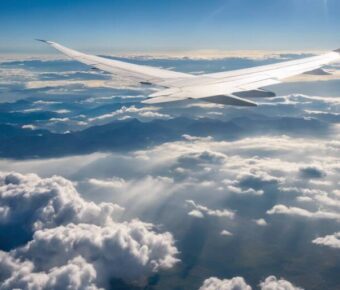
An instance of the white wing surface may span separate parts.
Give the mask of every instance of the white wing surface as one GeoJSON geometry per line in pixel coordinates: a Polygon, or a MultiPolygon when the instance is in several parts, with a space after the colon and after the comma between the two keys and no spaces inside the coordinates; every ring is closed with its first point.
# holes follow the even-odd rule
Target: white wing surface
{"type": "Polygon", "coordinates": [[[250,97],[257,96],[266,96],[271,94],[261,88],[271,85],[277,84],[286,78],[292,77],[300,74],[318,69],[328,64],[335,62],[340,61],[340,50],[323,55],[269,65],[261,66],[253,68],[201,75],[190,79],[174,80],[168,80],[160,84],[171,88],[172,92],[176,87],[176,93],[169,94],[169,89],[162,90],[150,96],[155,97],[160,101],[162,97],[172,98],[176,95],[179,99],[192,98],[200,99],[224,95],[230,98],[242,95],[250,97]]]}
{"type": "Polygon", "coordinates": [[[186,99],[200,99],[205,101],[228,105],[247,106],[256,106],[256,103],[247,98],[275,96],[275,94],[264,90],[261,88],[271,85],[280,83],[283,79],[298,75],[307,72],[314,71],[328,64],[340,61],[340,50],[333,51],[319,56],[316,56],[246,69],[199,75],[194,75],[162,69],[154,67],[133,64],[121,61],[109,59],[83,53],[70,49],[51,41],[39,40],[48,44],[72,58],[90,66],[117,76],[130,78],[138,82],[151,84],[164,87],[142,102],[152,104],[178,101],[186,99]]]}
{"type": "Polygon", "coordinates": [[[55,42],[38,39],[38,40],[48,44],[52,47],[73,59],[90,66],[98,69],[102,71],[107,72],[120,77],[124,77],[136,80],[136,82],[140,82],[153,84],[157,84],[163,81],[171,79],[184,79],[188,77],[192,77],[192,75],[158,68],[149,66],[139,65],[92,55],[83,53],[63,46],[55,42]]]}

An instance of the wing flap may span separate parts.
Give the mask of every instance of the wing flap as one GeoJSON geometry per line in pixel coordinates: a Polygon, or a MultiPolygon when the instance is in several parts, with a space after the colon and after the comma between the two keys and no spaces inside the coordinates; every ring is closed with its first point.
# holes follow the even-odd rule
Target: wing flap
{"type": "Polygon", "coordinates": [[[225,105],[240,106],[248,106],[246,107],[253,106],[251,107],[256,106],[258,105],[256,103],[243,98],[238,97],[234,95],[221,95],[217,96],[213,96],[199,99],[208,102],[225,105]]]}
{"type": "MultiPolygon", "coordinates": [[[[201,98],[198,99],[200,100],[213,103],[225,105],[242,106],[257,106],[257,104],[256,103],[240,97],[233,95],[215,95],[217,96],[212,96],[201,98]]],[[[180,96],[160,96],[162,97],[157,97],[149,98],[145,100],[142,101],[142,103],[149,104],[159,104],[173,102],[185,100],[192,99],[192,98],[180,96]]]]}
{"type": "Polygon", "coordinates": [[[324,69],[320,68],[317,69],[305,72],[304,74],[309,75],[321,75],[319,76],[326,75],[332,75],[332,73],[324,69]]]}
{"type": "Polygon", "coordinates": [[[233,95],[238,97],[245,98],[266,98],[275,97],[276,95],[274,92],[268,91],[261,89],[257,89],[255,90],[250,90],[246,91],[234,92],[233,95]]]}
{"type": "Polygon", "coordinates": [[[186,97],[170,96],[162,96],[158,97],[154,97],[148,98],[142,101],[142,103],[147,104],[158,104],[174,102],[188,99],[190,99],[186,97]]]}

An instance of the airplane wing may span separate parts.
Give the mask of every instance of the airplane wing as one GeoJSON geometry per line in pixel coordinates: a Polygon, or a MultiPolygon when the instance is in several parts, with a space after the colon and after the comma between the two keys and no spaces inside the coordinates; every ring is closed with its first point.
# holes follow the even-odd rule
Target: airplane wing
{"type": "Polygon", "coordinates": [[[192,75],[179,72],[172,71],[150,66],[138,65],[117,60],[110,59],[93,55],[83,53],[66,47],[54,42],[40,39],[37,40],[45,43],[71,58],[92,67],[105,72],[122,77],[128,78],[140,83],[152,84],[156,85],[161,82],[172,79],[184,79],[188,77],[192,77],[192,75]]]}
{"type": "Polygon", "coordinates": [[[247,98],[266,97],[275,96],[275,93],[263,89],[263,87],[280,83],[284,79],[304,73],[309,72],[316,71],[325,65],[335,62],[340,61],[340,49],[318,56],[311,57],[283,62],[246,69],[199,75],[195,75],[167,70],[159,68],[135,64],[82,53],[72,49],[67,48],[57,43],[44,40],[39,40],[48,44],[63,53],[72,58],[90,66],[117,76],[129,78],[137,82],[155,85],[162,87],[162,89],[150,95],[143,103],[153,104],[171,102],[189,99],[199,99],[204,101],[227,105],[246,106],[256,106],[257,104],[247,98]]]}
{"type": "Polygon", "coordinates": [[[254,68],[207,74],[200,75],[189,79],[169,80],[159,84],[168,87],[149,96],[152,98],[142,102],[151,103],[166,102],[166,99],[172,100],[195,99],[199,99],[207,101],[219,100],[219,103],[246,106],[253,106],[257,104],[246,98],[267,97],[275,96],[275,93],[263,89],[264,87],[280,83],[284,79],[304,73],[316,71],[325,65],[340,61],[340,49],[322,55],[268,65],[260,66],[254,68]],[[152,97],[156,98],[153,101],[152,97]]]}

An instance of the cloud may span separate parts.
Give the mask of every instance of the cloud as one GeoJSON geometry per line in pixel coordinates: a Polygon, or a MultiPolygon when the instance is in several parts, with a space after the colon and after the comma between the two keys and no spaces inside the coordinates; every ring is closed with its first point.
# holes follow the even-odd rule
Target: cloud
{"type": "Polygon", "coordinates": [[[253,188],[249,188],[245,190],[242,189],[242,188],[231,185],[228,185],[227,188],[228,191],[234,193],[238,194],[251,195],[260,196],[264,194],[264,191],[262,190],[254,190],[253,188]]]}
{"type": "Polygon", "coordinates": [[[290,207],[281,204],[277,205],[276,205],[271,209],[267,211],[267,214],[271,215],[276,214],[287,215],[301,217],[315,219],[321,219],[340,220],[340,214],[333,212],[322,211],[320,210],[314,212],[306,210],[306,209],[295,207],[290,207]]]}
{"type": "Polygon", "coordinates": [[[85,167],[99,160],[107,158],[109,155],[105,153],[93,153],[95,154],[83,155],[76,155],[59,158],[38,159],[24,160],[23,161],[8,159],[2,159],[0,163],[0,171],[10,171],[24,173],[29,173],[33,172],[40,176],[44,176],[61,175],[65,177],[69,177],[77,173],[80,169],[85,167]]]}
{"type": "Polygon", "coordinates": [[[196,203],[192,200],[186,200],[186,204],[189,208],[193,209],[187,214],[192,216],[201,218],[205,216],[210,216],[233,219],[235,215],[236,214],[232,211],[227,209],[219,210],[214,210],[210,209],[207,207],[196,203]]]}
{"type": "Polygon", "coordinates": [[[282,279],[278,279],[274,276],[268,276],[264,281],[260,283],[261,289],[262,290],[303,290],[302,288],[294,286],[292,283],[286,280],[282,279]]]}
{"type": "MultiPolygon", "coordinates": [[[[202,102],[192,102],[188,104],[187,103],[186,108],[194,108],[196,107],[206,109],[210,109],[208,110],[215,109],[223,109],[224,107],[224,105],[214,103],[202,102]]],[[[219,113],[221,112],[216,112],[219,113]]]]}
{"type": "Polygon", "coordinates": [[[12,255],[23,259],[27,259],[33,262],[36,267],[40,269],[49,269],[67,264],[67,262],[79,256],[85,259],[87,262],[92,264],[98,276],[99,281],[106,282],[113,278],[119,278],[129,282],[133,282],[139,284],[145,282],[146,277],[162,269],[167,269],[172,267],[179,261],[175,256],[179,253],[173,244],[173,239],[170,233],[154,233],[152,225],[141,222],[136,219],[130,222],[120,223],[115,223],[105,226],[99,226],[92,224],[70,224],[49,229],[41,230],[35,232],[32,241],[23,247],[12,251],[12,255]]]}
{"type": "Polygon", "coordinates": [[[215,277],[213,277],[206,279],[203,283],[203,285],[198,289],[201,290],[250,290],[252,289],[245,281],[242,277],[235,277],[231,279],[224,279],[222,280],[215,277]]]}
{"type": "Polygon", "coordinates": [[[80,257],[77,257],[71,260],[66,264],[59,267],[52,268],[47,271],[36,271],[34,264],[29,261],[23,261],[14,258],[8,253],[0,251],[0,272],[1,290],[20,289],[37,289],[41,290],[56,289],[92,290],[99,290],[95,283],[97,278],[97,274],[93,266],[80,257]]]}
{"type": "Polygon", "coordinates": [[[230,58],[235,59],[249,59],[254,60],[279,59],[287,59],[287,56],[300,56],[312,54],[319,54],[324,51],[308,51],[310,52],[296,50],[294,51],[273,51],[251,50],[246,50],[242,51],[238,50],[233,51],[231,50],[224,50],[204,49],[202,50],[174,51],[151,52],[135,53],[128,53],[120,54],[120,56],[124,57],[140,59],[149,60],[160,60],[164,59],[171,60],[179,60],[183,59],[198,60],[214,60],[230,58]]]}
{"type": "Polygon", "coordinates": [[[0,68],[0,73],[2,77],[1,82],[4,85],[9,85],[15,83],[21,84],[22,82],[27,81],[31,81],[35,79],[36,75],[35,73],[29,70],[21,68],[13,68],[8,67],[4,68],[0,68]]]}
{"type": "Polygon", "coordinates": [[[145,112],[140,112],[139,115],[140,117],[154,119],[152,118],[163,119],[167,119],[171,118],[171,116],[167,114],[163,114],[158,112],[147,111],[145,112]]]}
{"type": "MultiPolygon", "coordinates": [[[[129,172],[129,176],[125,178],[119,177],[115,177],[104,179],[97,179],[93,178],[81,183],[82,187],[89,192],[89,197],[93,196],[98,197],[97,201],[104,200],[112,200],[113,197],[118,202],[128,209],[124,214],[129,214],[133,213],[132,216],[138,216],[156,211],[157,213],[157,206],[170,199],[175,192],[177,192],[182,185],[181,183],[177,184],[173,179],[165,176],[138,175],[137,173],[129,172]]],[[[119,171],[123,171],[121,167],[119,171]]]]}
{"type": "Polygon", "coordinates": [[[67,80],[35,80],[27,81],[25,85],[26,89],[46,89],[46,88],[50,89],[57,88],[55,89],[62,88],[66,88],[70,87],[72,90],[76,87],[87,88],[125,88],[123,89],[130,88],[135,84],[128,80],[123,80],[119,78],[114,78],[111,80],[99,80],[95,79],[85,80],[79,80],[75,79],[67,80]]]}
{"type": "Polygon", "coordinates": [[[110,203],[101,203],[97,204],[83,199],[69,180],[56,176],[49,178],[41,178],[34,174],[0,173],[0,228],[4,227],[12,233],[21,234],[22,230],[28,228],[31,234],[26,239],[25,244],[19,247],[11,247],[9,254],[1,254],[0,268],[4,274],[0,274],[2,285],[10,285],[3,289],[11,289],[16,285],[22,285],[26,287],[24,283],[42,283],[39,289],[48,289],[54,285],[75,285],[73,289],[98,289],[95,287],[106,287],[111,279],[121,279],[127,283],[144,284],[147,277],[163,269],[170,269],[179,261],[177,257],[178,251],[174,244],[174,239],[169,232],[160,233],[153,224],[141,222],[137,219],[119,223],[118,218],[123,210],[120,206],[110,203]],[[16,271],[17,268],[23,269],[24,272],[16,271]]]}
{"type": "Polygon", "coordinates": [[[127,186],[127,182],[122,178],[114,178],[103,180],[94,178],[90,178],[88,181],[88,183],[95,186],[100,187],[111,189],[113,190],[125,188],[127,186]]]}
{"type": "MultiPolygon", "coordinates": [[[[250,172],[239,174],[237,177],[239,185],[243,187],[247,187],[251,189],[255,189],[260,188],[266,185],[270,185],[272,184],[277,185],[283,179],[279,177],[275,177],[266,172],[262,171],[253,171],[255,172],[250,172]]],[[[263,194],[263,192],[259,194],[263,194]]]]}
{"type": "Polygon", "coordinates": [[[220,235],[225,236],[231,236],[234,234],[229,231],[227,230],[222,230],[220,233],[220,235]]]}
{"type": "Polygon", "coordinates": [[[211,141],[214,139],[211,136],[205,137],[192,136],[187,134],[183,134],[182,136],[185,140],[190,141],[211,141]]]}
{"type": "Polygon", "coordinates": [[[22,125],[22,128],[25,129],[34,130],[38,128],[34,125],[30,124],[25,124],[27,125],[22,125]]]}
{"type": "Polygon", "coordinates": [[[323,246],[326,246],[331,248],[340,249],[340,232],[338,232],[331,235],[327,235],[323,237],[319,237],[313,240],[312,243],[323,246]]]}
{"type": "MultiPolygon", "coordinates": [[[[246,283],[243,277],[235,277],[231,279],[219,279],[215,277],[210,277],[204,281],[202,286],[198,290],[252,290],[251,286],[246,283]]],[[[303,289],[295,286],[290,282],[286,280],[282,279],[278,279],[274,276],[268,276],[264,281],[259,284],[262,290],[303,290],[303,289]]]]}
{"type": "Polygon", "coordinates": [[[230,192],[238,194],[247,195],[260,196],[264,194],[264,190],[266,187],[274,185],[275,186],[279,184],[282,180],[282,178],[272,176],[268,173],[263,171],[257,171],[253,170],[255,171],[243,172],[235,176],[235,180],[230,180],[226,179],[222,182],[227,186],[226,189],[230,192]]]}
{"type": "Polygon", "coordinates": [[[308,167],[300,168],[300,174],[302,178],[310,179],[317,178],[321,178],[325,176],[325,174],[322,169],[315,167],[310,166],[308,167]]]}
{"type": "Polygon", "coordinates": [[[201,211],[197,210],[193,210],[189,212],[188,215],[196,218],[204,218],[204,215],[201,211]]]}
{"type": "Polygon", "coordinates": [[[126,107],[127,106],[122,106],[121,108],[113,112],[98,116],[94,117],[88,119],[88,121],[93,123],[94,122],[98,123],[98,121],[102,122],[103,121],[107,122],[108,120],[112,120],[116,118],[120,119],[122,118],[131,117],[145,119],[169,119],[172,117],[168,114],[165,114],[157,112],[156,111],[160,109],[156,107],[144,107],[138,108],[134,106],[126,107]]]}
{"type": "MultiPolygon", "coordinates": [[[[46,169],[42,172],[54,173],[47,165],[52,164],[51,168],[58,168],[57,173],[79,178],[86,178],[81,183],[90,196],[105,196],[110,199],[114,193],[116,201],[132,210],[142,210],[146,212],[153,209],[175,193],[185,199],[194,200],[199,204],[207,204],[206,191],[210,192],[210,207],[214,208],[222,198],[251,198],[255,197],[259,200],[266,199],[271,195],[279,194],[277,203],[288,208],[285,202],[290,202],[290,207],[301,208],[301,202],[309,201],[310,208],[306,207],[305,211],[299,212],[300,216],[311,216],[320,207],[320,212],[317,216],[328,216],[335,219],[334,214],[340,206],[339,197],[332,192],[337,188],[338,176],[338,145],[336,141],[314,139],[308,140],[285,136],[255,137],[232,141],[220,141],[210,137],[198,137],[186,134],[181,141],[168,142],[145,149],[125,153],[94,157],[90,162],[82,163],[89,158],[87,156],[68,159],[59,159],[44,161],[7,162],[4,168],[8,167],[17,170],[29,171],[30,163],[33,171],[42,166],[46,169]],[[312,179],[305,182],[301,179],[300,168],[317,168],[325,174],[323,179],[312,179]],[[140,192],[141,188],[150,194],[141,198],[140,192]],[[186,192],[195,193],[197,197],[191,196],[185,196],[186,192]]],[[[198,214],[199,209],[192,207],[189,212],[196,210],[190,214],[196,216],[207,215],[203,212],[198,214]]],[[[253,219],[271,209],[266,209],[249,218],[253,219]]],[[[275,214],[281,210],[277,207],[275,214]]]]}
{"type": "MultiPolygon", "coordinates": [[[[288,206],[284,204],[288,201],[291,208],[307,208],[299,212],[299,216],[312,216],[314,212],[319,217],[337,218],[336,211],[340,206],[339,198],[332,192],[337,188],[338,176],[338,145],[335,140],[319,139],[311,139],[307,141],[302,138],[293,138],[286,136],[253,137],[234,141],[217,140],[211,137],[185,135],[181,141],[168,142],[141,150],[133,151],[122,154],[118,153],[94,158],[89,162],[81,163],[89,157],[71,159],[65,163],[58,164],[59,159],[46,161],[45,165],[43,161],[9,162],[4,166],[17,170],[29,171],[29,164],[34,164],[32,171],[42,166],[46,169],[49,174],[53,173],[46,164],[53,164],[52,168],[66,168],[57,170],[57,174],[68,174],[73,177],[78,176],[85,191],[94,198],[99,196],[111,198],[114,193],[115,200],[135,213],[143,211],[145,213],[150,210],[156,211],[157,206],[176,193],[178,197],[182,196],[184,200],[194,200],[198,204],[208,204],[213,209],[224,198],[238,199],[256,197],[259,201],[277,195],[278,199],[277,204],[284,206],[283,212],[288,206]],[[307,168],[316,168],[323,172],[324,178],[305,181],[301,178],[300,170],[307,168]],[[150,194],[141,198],[140,192],[141,188],[150,194]],[[197,196],[186,196],[187,191],[197,196]],[[207,190],[211,201],[207,203],[207,190]],[[300,204],[309,200],[308,206],[300,204]],[[165,177],[170,182],[165,182],[165,177]]],[[[189,211],[194,216],[207,216],[203,211],[193,207],[189,211]]],[[[265,208],[263,212],[259,211],[249,218],[253,219],[271,209],[265,208]]],[[[280,213],[280,208],[275,208],[275,214],[280,213]]]]}
{"type": "Polygon", "coordinates": [[[62,102],[54,101],[36,100],[38,101],[34,101],[33,103],[35,104],[42,105],[51,105],[58,104],[62,104],[62,102]]]}
{"type": "Polygon", "coordinates": [[[260,219],[255,219],[254,221],[257,225],[262,226],[267,226],[268,224],[266,220],[262,218],[260,219]]]}
{"type": "Polygon", "coordinates": [[[64,224],[73,223],[85,223],[90,222],[94,224],[101,225],[105,224],[111,221],[113,216],[122,212],[123,208],[117,205],[110,203],[104,203],[96,204],[93,202],[85,201],[79,194],[71,182],[61,177],[55,176],[43,179],[34,174],[23,175],[18,173],[6,173],[0,172],[0,210],[1,214],[0,219],[0,226],[14,226],[18,224],[23,227],[30,228],[32,232],[39,229],[49,228],[64,224]]]}

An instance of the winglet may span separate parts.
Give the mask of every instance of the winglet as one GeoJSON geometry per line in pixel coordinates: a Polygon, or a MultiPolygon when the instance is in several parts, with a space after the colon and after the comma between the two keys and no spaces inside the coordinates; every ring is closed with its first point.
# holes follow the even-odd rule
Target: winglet
{"type": "Polygon", "coordinates": [[[34,40],[46,43],[49,41],[41,39],[40,39],[36,39],[34,40]]]}
{"type": "Polygon", "coordinates": [[[52,44],[53,42],[47,40],[41,39],[34,39],[37,41],[42,42],[48,44],[52,44]]]}

